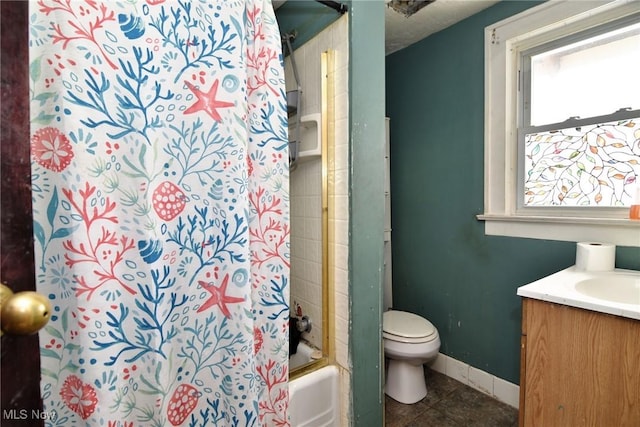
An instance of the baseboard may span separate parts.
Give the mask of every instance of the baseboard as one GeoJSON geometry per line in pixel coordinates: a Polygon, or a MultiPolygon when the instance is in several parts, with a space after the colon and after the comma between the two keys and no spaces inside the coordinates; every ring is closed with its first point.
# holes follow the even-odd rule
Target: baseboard
{"type": "Polygon", "coordinates": [[[456,380],[515,408],[519,408],[519,386],[446,355],[440,353],[435,360],[429,367],[456,380]]]}

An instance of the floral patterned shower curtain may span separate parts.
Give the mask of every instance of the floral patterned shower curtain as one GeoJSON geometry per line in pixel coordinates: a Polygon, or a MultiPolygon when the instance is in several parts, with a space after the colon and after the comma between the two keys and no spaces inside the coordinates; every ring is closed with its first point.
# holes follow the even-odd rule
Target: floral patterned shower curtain
{"type": "Polygon", "coordinates": [[[280,36],[269,0],[39,0],[30,2],[31,135],[35,252],[39,291],[50,297],[53,309],[51,321],[41,332],[42,395],[49,426],[288,426],[288,324],[289,232],[287,128],[280,36]]]}

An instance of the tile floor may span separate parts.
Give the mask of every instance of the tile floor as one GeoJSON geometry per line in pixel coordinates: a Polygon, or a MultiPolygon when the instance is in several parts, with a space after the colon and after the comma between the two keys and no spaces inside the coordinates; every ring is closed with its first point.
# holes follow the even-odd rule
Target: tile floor
{"type": "Polygon", "coordinates": [[[498,401],[441,373],[425,368],[425,374],[427,381],[427,396],[422,400],[412,405],[401,404],[385,395],[385,427],[514,427],[518,425],[518,410],[508,405],[498,401]]]}

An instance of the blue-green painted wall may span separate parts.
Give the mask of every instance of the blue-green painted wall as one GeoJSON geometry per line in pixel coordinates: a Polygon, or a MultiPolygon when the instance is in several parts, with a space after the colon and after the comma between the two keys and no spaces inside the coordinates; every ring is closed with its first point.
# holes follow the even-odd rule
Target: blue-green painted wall
{"type": "Polygon", "coordinates": [[[350,43],[349,50],[350,69],[349,74],[350,135],[349,152],[349,300],[350,307],[349,352],[352,367],[351,376],[352,418],[354,427],[370,427],[383,425],[383,373],[382,318],[383,252],[384,230],[385,107],[384,4],[382,0],[371,1],[357,0],[351,3],[349,26],[350,43]]]}
{"type": "MultiPolygon", "coordinates": [[[[431,321],[439,331],[442,343],[441,352],[514,383],[519,383],[519,345],[521,322],[521,300],[516,294],[517,287],[572,265],[575,259],[575,243],[489,236],[484,235],[484,223],[476,219],[476,215],[483,212],[484,52],[484,27],[537,4],[526,1],[504,1],[386,58],[386,114],[390,116],[394,307],[418,313],[431,321]]],[[[640,248],[617,248],[617,267],[640,269],[640,248]]]]}
{"type": "MultiPolygon", "coordinates": [[[[281,34],[291,34],[295,36],[291,43],[294,50],[301,46],[322,31],[341,16],[339,12],[314,0],[289,0],[276,10],[276,17],[281,34]]],[[[351,1],[341,1],[348,7],[351,1]]]]}

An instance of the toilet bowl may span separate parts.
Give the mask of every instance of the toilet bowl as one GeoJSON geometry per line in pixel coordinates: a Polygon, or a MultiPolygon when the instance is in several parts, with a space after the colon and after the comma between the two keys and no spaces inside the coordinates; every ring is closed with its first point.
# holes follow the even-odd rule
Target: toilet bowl
{"type": "Polygon", "coordinates": [[[395,310],[390,310],[383,313],[383,342],[385,355],[388,359],[388,365],[385,386],[385,393],[396,401],[407,404],[413,404],[423,399],[427,393],[423,365],[432,361],[436,358],[439,352],[440,342],[438,331],[430,322],[422,317],[412,313],[395,310]]]}

